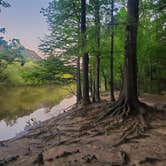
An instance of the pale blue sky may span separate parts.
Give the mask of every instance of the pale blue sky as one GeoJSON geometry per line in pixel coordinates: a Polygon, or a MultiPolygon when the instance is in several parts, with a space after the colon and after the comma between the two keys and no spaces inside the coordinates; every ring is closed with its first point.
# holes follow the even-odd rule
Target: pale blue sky
{"type": "Polygon", "coordinates": [[[3,9],[1,13],[0,14],[0,26],[6,28],[7,32],[4,36],[7,39],[17,38],[20,39],[21,43],[26,47],[33,50],[38,51],[38,47],[39,41],[40,43],[39,37],[43,37],[44,35],[48,33],[48,28],[44,18],[40,12],[40,11],[42,7],[46,8],[50,0],[9,0],[7,1],[11,4],[10,8],[3,9]]]}

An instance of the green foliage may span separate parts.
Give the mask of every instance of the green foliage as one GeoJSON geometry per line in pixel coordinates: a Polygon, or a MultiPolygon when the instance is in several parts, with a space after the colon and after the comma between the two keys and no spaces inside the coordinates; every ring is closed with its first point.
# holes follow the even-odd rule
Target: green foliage
{"type": "Polygon", "coordinates": [[[20,66],[20,64],[16,62],[17,63],[13,63],[9,65],[8,66],[4,71],[3,74],[7,76],[6,80],[4,82],[5,84],[12,85],[10,84],[15,85],[21,85],[25,84],[25,83],[21,75],[22,71],[22,66],[20,66]]]}
{"type": "Polygon", "coordinates": [[[25,61],[24,57],[22,53],[22,51],[24,48],[20,45],[19,40],[15,39],[13,39],[11,43],[9,43],[2,38],[4,37],[0,37],[0,82],[4,82],[8,80],[8,75],[5,70],[6,70],[7,67],[13,63],[18,62],[21,66],[24,65],[25,61]]]}
{"type": "Polygon", "coordinates": [[[3,38],[4,37],[0,37],[0,60],[3,60],[7,62],[8,63],[12,63],[14,61],[19,61],[21,64],[22,66],[24,62],[24,57],[22,53],[22,52],[24,49],[24,47],[23,47],[18,39],[12,39],[12,41],[10,42],[5,41],[3,38]]]}
{"type": "Polygon", "coordinates": [[[26,85],[28,84],[24,78],[23,79],[23,75],[25,71],[29,71],[29,72],[36,66],[38,65],[34,62],[30,61],[28,62],[26,62],[24,66],[21,66],[19,62],[15,62],[7,65],[7,66],[3,71],[0,76],[1,76],[1,84],[10,85],[19,86],[26,85]]]}
{"type": "Polygon", "coordinates": [[[66,53],[71,55],[75,54],[79,52],[78,46],[79,46],[80,22],[80,2],[77,0],[72,0],[68,1],[64,0],[52,0],[54,1],[50,2],[48,8],[44,9],[41,11],[46,18],[49,26],[49,29],[51,33],[50,35],[45,37],[45,39],[41,40],[41,44],[39,47],[43,52],[52,55],[56,54],[57,55],[62,53],[66,53]],[[58,52],[59,48],[62,51],[58,52]]]}
{"type": "Polygon", "coordinates": [[[13,85],[24,85],[39,84],[54,83],[59,84],[68,83],[72,81],[73,79],[73,74],[75,70],[75,69],[68,64],[67,65],[65,60],[61,60],[57,58],[52,56],[44,60],[42,60],[36,59],[37,55],[33,52],[24,48],[20,43],[18,39],[14,39],[9,43],[6,41],[1,37],[0,40],[0,82],[4,84],[13,85]],[[64,73],[70,75],[70,77],[64,77],[64,73]]]}
{"type": "Polygon", "coordinates": [[[65,62],[55,57],[51,56],[46,59],[47,60],[42,60],[37,63],[39,64],[33,67],[35,68],[31,68],[28,70],[24,71],[23,76],[24,79],[30,84],[41,84],[52,83],[57,84],[68,83],[72,81],[73,77],[72,78],[73,72],[73,68],[69,66],[65,65],[65,62]],[[72,76],[70,77],[64,77],[64,74],[68,74],[72,76]]]}
{"type": "Polygon", "coordinates": [[[159,10],[161,3],[160,1],[145,1],[142,3],[142,7],[140,13],[141,16],[138,36],[138,51],[139,79],[139,85],[141,90],[144,91],[159,93],[166,88],[165,86],[166,78],[165,79],[166,72],[165,67],[166,61],[165,57],[166,47],[166,39],[164,34],[166,34],[165,22],[165,18],[166,14],[163,10],[159,10]]]}

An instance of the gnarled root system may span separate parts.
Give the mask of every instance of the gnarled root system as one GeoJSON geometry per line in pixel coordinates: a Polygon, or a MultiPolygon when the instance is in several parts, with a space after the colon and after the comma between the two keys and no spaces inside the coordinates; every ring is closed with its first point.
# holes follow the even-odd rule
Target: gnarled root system
{"type": "Polygon", "coordinates": [[[143,136],[145,133],[145,132],[149,127],[148,121],[147,121],[146,117],[149,116],[149,112],[151,113],[153,112],[153,108],[139,101],[131,102],[133,103],[128,102],[125,98],[121,98],[113,104],[110,104],[107,109],[107,110],[102,111],[97,118],[96,123],[100,123],[99,124],[107,119],[108,120],[109,118],[110,122],[110,127],[108,127],[111,131],[113,128],[113,126],[116,126],[116,129],[122,127],[124,128],[125,126],[125,129],[123,129],[120,139],[114,146],[116,146],[122,143],[126,142],[131,139],[137,137],[143,136]]]}

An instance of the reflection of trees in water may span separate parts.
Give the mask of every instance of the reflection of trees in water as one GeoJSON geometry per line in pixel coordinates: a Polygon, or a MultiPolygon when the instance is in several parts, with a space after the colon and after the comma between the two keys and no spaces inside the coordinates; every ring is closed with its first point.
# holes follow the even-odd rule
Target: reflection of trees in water
{"type": "Polygon", "coordinates": [[[17,110],[12,111],[8,110],[1,110],[0,113],[0,120],[4,120],[4,122],[5,122],[7,126],[13,126],[16,122],[18,118],[28,115],[34,111],[34,110],[23,109],[19,109],[17,110]]]}
{"type": "Polygon", "coordinates": [[[4,119],[4,122],[7,124],[5,125],[12,127],[15,123],[16,125],[16,120],[18,119],[11,119],[13,120],[9,119],[4,119]]]}
{"type": "Polygon", "coordinates": [[[45,107],[51,107],[54,105],[58,104],[63,98],[69,94],[69,92],[63,87],[51,85],[50,86],[32,87],[16,87],[12,88],[4,87],[0,87],[0,97],[0,120],[5,120],[6,123],[10,126],[12,126],[20,116],[21,117],[31,114],[34,110],[45,107]]]}
{"type": "Polygon", "coordinates": [[[3,110],[5,111],[1,110],[2,114],[0,114],[0,120],[5,120],[3,121],[7,124],[6,125],[11,127],[12,126],[15,124],[16,124],[17,119],[24,116],[28,115],[34,110],[21,109],[16,110],[12,111],[8,110],[3,110]],[[2,116],[1,116],[4,112],[5,114],[2,116]]]}
{"type": "Polygon", "coordinates": [[[4,110],[0,109],[0,120],[1,120],[5,119],[8,115],[8,112],[4,110]]]}
{"type": "MultiPolygon", "coordinates": [[[[30,114],[26,111],[23,111],[27,114],[23,114],[19,115],[18,114],[10,116],[2,120],[6,123],[6,125],[11,127],[15,124],[17,123],[17,119],[23,116],[29,115],[30,114]]],[[[32,118],[26,122],[26,127],[31,127],[40,123],[40,121],[37,121],[36,118],[32,118]]]]}

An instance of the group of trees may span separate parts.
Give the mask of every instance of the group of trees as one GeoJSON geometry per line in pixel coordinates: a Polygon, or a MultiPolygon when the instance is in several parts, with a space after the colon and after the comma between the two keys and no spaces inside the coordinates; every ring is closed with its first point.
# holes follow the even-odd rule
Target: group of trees
{"type": "Polygon", "coordinates": [[[165,84],[166,78],[165,80],[166,71],[164,67],[166,63],[165,55],[164,53],[166,50],[165,43],[166,45],[166,37],[165,39],[166,27],[164,17],[166,17],[166,11],[165,13],[166,7],[162,0],[158,0],[160,1],[148,1],[140,4],[140,22],[138,32],[138,47],[137,51],[138,57],[138,66],[139,70],[138,75],[138,86],[139,90],[143,89],[152,93],[155,92],[159,93],[163,90],[165,90],[165,84]]]}
{"type": "Polygon", "coordinates": [[[103,83],[107,91],[110,84],[110,97],[111,101],[114,101],[114,89],[116,88],[121,89],[121,98],[122,103],[131,103],[136,103],[138,94],[143,91],[160,92],[165,89],[164,85],[165,79],[164,75],[166,74],[164,69],[165,63],[164,52],[166,51],[165,44],[165,38],[164,34],[166,30],[164,16],[165,18],[165,5],[162,0],[149,1],[149,0],[142,1],[136,0],[120,1],[122,0],[88,0],[79,0],[52,0],[46,9],[42,9],[42,13],[46,17],[50,32],[50,35],[46,36],[41,42],[40,49],[46,54],[55,56],[61,59],[62,58],[72,59],[76,64],[76,70],[75,74],[77,87],[77,103],[89,104],[91,100],[96,102],[100,101],[100,94],[103,83]]]}
{"type": "Polygon", "coordinates": [[[2,84],[23,85],[56,84],[65,84],[70,83],[73,79],[74,68],[71,65],[67,64],[65,60],[61,60],[53,56],[49,57],[45,59],[41,59],[36,53],[23,47],[20,42],[19,39],[12,39],[12,40],[8,42],[2,37],[0,37],[0,83],[2,84]],[[12,77],[11,79],[11,75],[12,73],[12,77]]]}
{"type": "MultiPolygon", "coordinates": [[[[76,87],[77,103],[89,104],[91,102],[99,102],[101,89],[110,90],[110,100],[114,102],[114,89],[121,90],[121,96],[126,97],[128,95],[133,98],[137,98],[137,95],[143,92],[155,92],[159,93],[165,90],[165,80],[166,71],[164,70],[166,65],[164,54],[166,50],[165,43],[166,40],[164,35],[166,30],[165,23],[165,3],[161,0],[148,0],[142,1],[134,0],[133,2],[121,0],[70,0],[52,0],[46,9],[42,9],[41,13],[46,17],[50,32],[41,42],[39,49],[51,57],[34,63],[27,71],[23,72],[23,78],[28,82],[35,83],[64,83],[66,79],[70,82],[73,80],[73,74],[76,81],[76,87]]],[[[9,44],[1,36],[0,43],[1,48],[0,53],[0,62],[1,74],[8,64],[18,61],[23,65],[26,61],[22,53],[23,47],[19,47],[9,44]]],[[[8,3],[2,0],[0,3],[0,7],[10,7],[8,3]]],[[[1,28],[1,32],[5,32],[5,28],[1,28]]],[[[12,43],[19,43],[13,39],[12,43]]],[[[127,99],[122,99],[126,101],[127,99]]]]}
{"type": "MultiPolygon", "coordinates": [[[[103,1],[91,1],[87,4],[82,1],[75,1],[77,0],[68,1],[62,0],[64,1],[54,1],[50,2],[48,8],[42,10],[42,12],[47,19],[51,33],[41,42],[40,48],[46,53],[60,57],[70,57],[76,61],[76,68],[77,98],[77,103],[80,103],[82,101],[86,104],[90,103],[89,94],[90,89],[93,101],[100,101],[100,60],[102,55],[101,51],[105,52],[105,49],[101,50],[101,37],[108,29],[102,27],[107,26],[104,20],[107,16],[101,19],[101,13],[109,10],[110,1],[105,1],[103,6],[103,1]],[[58,50],[62,50],[59,53],[58,50]],[[80,72],[82,68],[83,72],[80,72]],[[81,59],[81,64],[79,63],[81,59]]],[[[103,70],[105,76],[105,71],[103,70]]]]}
{"type": "MultiPolygon", "coordinates": [[[[74,68],[67,64],[66,64],[65,60],[61,60],[57,58],[52,56],[45,59],[41,59],[36,53],[32,51],[27,49],[21,44],[19,39],[15,39],[15,38],[9,41],[6,41],[1,35],[0,40],[0,84],[17,85],[27,85],[52,84],[63,84],[70,83],[73,78],[73,73],[74,68]]],[[[11,6],[10,5],[7,1],[1,0],[0,1],[0,7],[6,8],[11,6]]],[[[4,27],[0,27],[0,33],[6,34],[6,30],[4,27]]]]}
{"type": "Polygon", "coordinates": [[[6,80],[7,78],[6,74],[4,72],[5,70],[8,66],[9,65],[15,62],[17,62],[21,65],[24,65],[25,61],[25,60],[24,56],[22,52],[24,49],[20,43],[18,39],[12,39],[12,41],[11,42],[7,42],[3,37],[0,37],[0,77],[1,75],[0,79],[0,82],[2,82],[6,80]]]}
{"type": "Polygon", "coordinates": [[[24,71],[22,75],[25,81],[29,84],[35,85],[50,84],[54,84],[63,85],[70,84],[73,80],[73,76],[74,70],[72,66],[66,64],[66,61],[62,60],[59,60],[58,58],[51,56],[47,58],[48,59],[38,61],[33,64],[36,64],[32,67],[24,71]]]}

